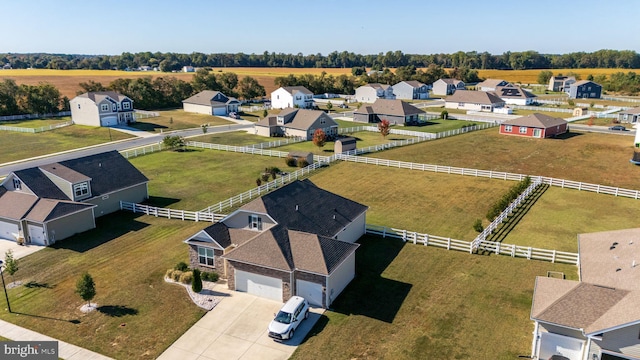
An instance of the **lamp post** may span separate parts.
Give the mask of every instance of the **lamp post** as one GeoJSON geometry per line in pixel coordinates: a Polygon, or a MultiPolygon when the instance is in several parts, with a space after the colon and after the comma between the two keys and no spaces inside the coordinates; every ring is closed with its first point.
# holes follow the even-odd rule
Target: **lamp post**
{"type": "Polygon", "coordinates": [[[12,312],[11,309],[7,291],[3,274],[3,270],[2,268],[4,265],[4,263],[1,259],[0,262],[0,276],[2,280],[2,283],[6,299],[8,310],[10,314],[12,312]]]}

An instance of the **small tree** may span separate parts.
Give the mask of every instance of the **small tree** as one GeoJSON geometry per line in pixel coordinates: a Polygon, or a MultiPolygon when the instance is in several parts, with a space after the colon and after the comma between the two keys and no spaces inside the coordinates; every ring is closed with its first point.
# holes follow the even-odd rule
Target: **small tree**
{"type": "Polygon", "coordinates": [[[280,171],[280,169],[276,167],[270,167],[267,169],[270,174],[272,178],[272,180],[275,180],[277,177],[277,175],[280,171]]]}
{"type": "Polygon", "coordinates": [[[388,120],[383,120],[379,123],[378,124],[378,129],[380,132],[383,138],[387,138],[386,137],[390,132],[390,124],[388,120]]]}
{"type": "Polygon", "coordinates": [[[261,180],[266,183],[267,182],[269,181],[270,175],[271,174],[265,173],[264,172],[261,176],[261,180]]]}
{"type": "Polygon", "coordinates": [[[191,284],[192,286],[192,290],[196,293],[197,293],[201,292],[203,287],[202,280],[200,274],[200,270],[194,268],[193,273],[193,279],[191,284]]]}
{"type": "Polygon", "coordinates": [[[163,140],[163,144],[167,147],[173,150],[177,150],[185,145],[184,138],[180,136],[176,135],[174,136],[168,135],[170,136],[166,136],[163,140]]]}
{"type": "Polygon", "coordinates": [[[543,70],[537,75],[538,84],[542,84],[544,85],[549,83],[549,81],[553,75],[553,72],[547,70],[543,70]]]}
{"type": "Polygon", "coordinates": [[[169,124],[173,124],[173,117],[170,117],[169,124]]]}
{"type": "Polygon", "coordinates": [[[96,294],[95,284],[90,274],[85,272],[81,277],[76,284],[76,288],[75,292],[80,295],[82,299],[88,302],[88,305],[90,305],[90,301],[93,299],[96,294]]]}
{"type": "Polygon", "coordinates": [[[16,259],[14,257],[11,249],[10,249],[6,251],[5,256],[5,270],[12,278],[12,282],[14,281],[13,276],[17,271],[18,269],[18,263],[16,259]]]}
{"type": "Polygon", "coordinates": [[[259,178],[256,179],[256,184],[258,187],[261,186],[262,182],[263,181],[259,178]]]}
{"type": "Polygon", "coordinates": [[[484,229],[482,224],[482,220],[478,218],[479,219],[476,219],[473,225],[474,230],[479,233],[483,231],[484,229]]]}
{"type": "Polygon", "coordinates": [[[313,144],[319,148],[319,149],[323,147],[326,143],[326,133],[321,129],[316,129],[314,133],[312,138],[313,144]]]}
{"type": "Polygon", "coordinates": [[[333,104],[329,101],[326,106],[328,110],[331,110],[333,108],[333,104]]]}
{"type": "Polygon", "coordinates": [[[264,109],[262,114],[263,118],[266,118],[268,115],[268,111],[265,109],[264,109]]]}
{"type": "Polygon", "coordinates": [[[206,124],[202,124],[201,126],[203,134],[206,134],[208,130],[208,126],[210,125],[206,124]]]}
{"type": "Polygon", "coordinates": [[[440,118],[446,120],[448,117],[448,111],[444,110],[443,110],[440,115],[440,118]]]}

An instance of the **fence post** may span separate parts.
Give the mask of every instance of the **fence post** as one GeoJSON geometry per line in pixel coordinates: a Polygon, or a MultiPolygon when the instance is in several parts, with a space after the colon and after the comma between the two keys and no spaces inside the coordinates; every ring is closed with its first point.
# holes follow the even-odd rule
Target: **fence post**
{"type": "Polygon", "coordinates": [[[403,242],[406,242],[407,238],[407,230],[405,230],[407,229],[403,230],[403,234],[402,238],[403,242]]]}
{"type": "Polygon", "coordinates": [[[426,234],[424,240],[424,246],[428,246],[429,238],[429,234],[426,234]]]}
{"type": "Polygon", "coordinates": [[[417,233],[415,232],[413,232],[413,244],[417,244],[417,233]]]}
{"type": "Polygon", "coordinates": [[[383,238],[387,237],[386,236],[386,227],[383,227],[383,238]]]}
{"type": "Polygon", "coordinates": [[[552,263],[555,263],[556,255],[556,250],[553,250],[552,255],[552,263]]]}
{"type": "Polygon", "coordinates": [[[447,250],[450,250],[451,244],[451,238],[449,238],[451,237],[447,238],[447,250]]]}

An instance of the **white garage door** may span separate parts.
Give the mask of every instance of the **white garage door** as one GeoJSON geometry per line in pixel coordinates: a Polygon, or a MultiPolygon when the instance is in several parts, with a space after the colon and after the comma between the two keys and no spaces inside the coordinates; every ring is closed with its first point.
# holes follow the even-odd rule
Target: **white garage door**
{"type": "Polygon", "coordinates": [[[215,115],[219,115],[223,116],[227,114],[226,109],[226,107],[218,107],[213,109],[213,114],[215,115]]]}
{"type": "Polygon", "coordinates": [[[302,280],[296,280],[296,291],[297,295],[305,298],[310,304],[322,307],[322,296],[323,298],[322,289],[322,285],[317,283],[310,282],[302,280]]]}
{"type": "Polygon", "coordinates": [[[102,126],[114,126],[118,124],[118,121],[116,116],[111,116],[113,117],[106,117],[102,119],[102,126]]]}
{"type": "Polygon", "coordinates": [[[17,224],[2,222],[4,221],[0,221],[0,239],[3,239],[16,241],[19,234],[19,230],[17,224]]]}
{"type": "Polygon", "coordinates": [[[30,237],[31,244],[41,245],[45,245],[45,237],[43,229],[41,226],[33,225],[29,224],[28,227],[28,233],[30,237]]]}
{"type": "Polygon", "coordinates": [[[282,280],[275,278],[256,274],[238,270],[235,271],[236,290],[279,301],[282,301],[282,280]]]}

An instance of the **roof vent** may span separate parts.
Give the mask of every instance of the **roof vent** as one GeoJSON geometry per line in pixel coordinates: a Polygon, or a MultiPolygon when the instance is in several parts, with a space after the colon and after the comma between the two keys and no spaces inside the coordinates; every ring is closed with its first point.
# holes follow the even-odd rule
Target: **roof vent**
{"type": "Polygon", "coordinates": [[[333,220],[336,220],[336,216],[335,213],[333,216],[333,220]]]}
{"type": "Polygon", "coordinates": [[[103,164],[99,163],[99,167],[102,167],[102,165],[103,164]]]}
{"type": "Polygon", "coordinates": [[[614,242],[613,245],[613,246],[617,246],[618,244],[618,242],[614,242]]]}
{"type": "Polygon", "coordinates": [[[634,268],[635,268],[637,264],[635,259],[634,261],[633,259],[631,267],[634,268]]]}
{"type": "Polygon", "coordinates": [[[296,203],[295,210],[296,211],[300,210],[299,209],[299,207],[296,203]]]}

